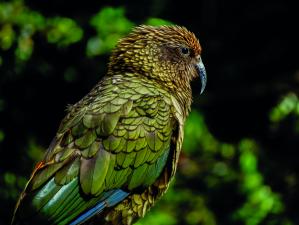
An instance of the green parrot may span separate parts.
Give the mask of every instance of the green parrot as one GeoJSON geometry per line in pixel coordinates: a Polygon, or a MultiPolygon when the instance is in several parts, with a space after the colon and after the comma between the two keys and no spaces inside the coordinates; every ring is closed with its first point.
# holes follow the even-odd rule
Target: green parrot
{"type": "Polygon", "coordinates": [[[176,26],[164,26],[156,27],[143,25],[134,28],[130,34],[119,41],[111,55],[106,76],[81,100],[68,108],[67,114],[61,123],[57,133],[49,147],[43,160],[37,164],[17,204],[12,221],[12,225],[39,224],[47,225],[56,224],[62,225],[91,224],[119,224],[130,225],[145,214],[166,191],[175,173],[183,140],[183,129],[185,120],[190,110],[192,95],[190,83],[193,78],[199,76],[201,81],[201,94],[206,86],[206,73],[201,58],[201,47],[195,35],[184,27],[176,26]]]}

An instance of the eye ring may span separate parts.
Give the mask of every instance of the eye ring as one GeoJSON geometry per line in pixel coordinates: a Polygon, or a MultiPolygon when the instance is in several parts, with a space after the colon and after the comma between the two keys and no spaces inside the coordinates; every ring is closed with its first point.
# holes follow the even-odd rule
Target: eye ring
{"type": "Polygon", "coordinates": [[[180,50],[183,55],[189,55],[190,53],[190,52],[189,48],[185,47],[181,47],[180,50]]]}

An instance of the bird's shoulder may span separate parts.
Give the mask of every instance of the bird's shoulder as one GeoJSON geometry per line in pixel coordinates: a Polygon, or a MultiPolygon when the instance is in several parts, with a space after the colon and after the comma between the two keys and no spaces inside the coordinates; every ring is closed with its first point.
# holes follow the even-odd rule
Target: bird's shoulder
{"type": "Polygon", "coordinates": [[[67,114],[62,121],[58,130],[58,134],[64,133],[68,129],[80,121],[85,115],[90,115],[85,118],[86,126],[89,121],[95,126],[97,124],[92,120],[88,121],[87,117],[91,117],[95,120],[101,121],[101,118],[95,118],[96,115],[100,117],[109,114],[122,114],[122,116],[128,116],[127,114],[134,108],[138,108],[140,114],[149,113],[154,108],[164,107],[164,105],[155,104],[158,102],[163,102],[168,106],[174,106],[170,109],[174,114],[175,106],[171,94],[166,91],[153,81],[136,77],[117,75],[106,77],[87,94],[87,95],[74,105],[68,107],[67,114]],[[141,112],[145,109],[148,109],[147,112],[141,112]]]}

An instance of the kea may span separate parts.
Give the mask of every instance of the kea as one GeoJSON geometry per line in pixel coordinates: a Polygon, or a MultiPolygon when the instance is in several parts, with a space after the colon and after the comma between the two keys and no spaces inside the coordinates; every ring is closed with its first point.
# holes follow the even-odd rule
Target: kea
{"type": "Polygon", "coordinates": [[[110,57],[107,73],[97,85],[84,97],[79,102],[67,108],[67,114],[61,123],[56,134],[47,151],[43,160],[36,165],[28,182],[17,203],[12,221],[12,225],[32,225],[37,224],[48,225],[57,224],[61,225],[68,224],[72,225],[81,224],[118,224],[129,225],[135,222],[145,214],[166,191],[170,182],[175,175],[184,135],[184,124],[189,112],[192,99],[192,93],[190,83],[196,77],[200,77],[202,93],[206,85],[206,72],[201,57],[202,48],[196,36],[184,27],[174,25],[157,27],[142,25],[133,29],[131,33],[119,40],[110,57]]]}

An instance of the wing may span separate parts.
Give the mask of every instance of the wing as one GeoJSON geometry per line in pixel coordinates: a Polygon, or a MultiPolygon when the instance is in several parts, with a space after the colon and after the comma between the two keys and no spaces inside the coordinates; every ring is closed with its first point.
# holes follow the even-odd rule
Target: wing
{"type": "Polygon", "coordinates": [[[121,83],[115,86],[115,78],[105,80],[82,100],[72,107],[69,113],[62,122],[56,137],[51,144],[44,161],[38,164],[18,204],[15,215],[15,224],[66,224],[73,221],[73,224],[79,224],[108,207],[111,207],[124,199],[137,189],[148,187],[158,178],[166,163],[169,154],[171,137],[175,123],[171,110],[171,104],[167,97],[159,92],[156,87],[149,85],[141,86],[139,80],[121,81],[121,77],[116,81],[121,83]]]}

